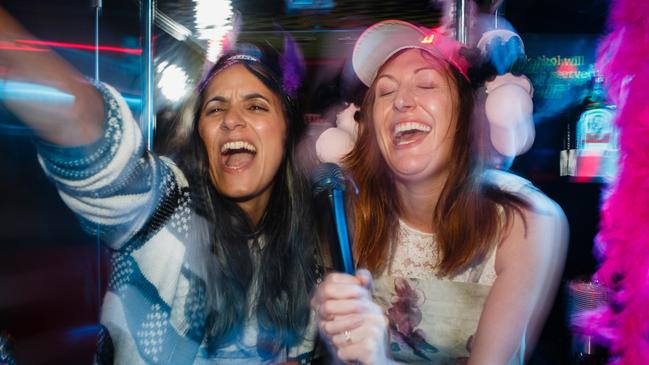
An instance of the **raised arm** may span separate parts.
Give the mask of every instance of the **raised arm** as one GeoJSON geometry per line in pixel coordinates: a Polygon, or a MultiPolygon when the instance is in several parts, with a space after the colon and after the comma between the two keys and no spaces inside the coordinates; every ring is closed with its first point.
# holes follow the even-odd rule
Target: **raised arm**
{"type": "MultiPolygon", "coordinates": [[[[75,146],[94,142],[101,135],[104,112],[102,98],[95,88],[75,69],[54,52],[49,50],[45,52],[23,52],[0,50],[0,92],[0,96],[9,109],[27,125],[32,128],[39,137],[49,142],[63,146],[75,146]],[[58,98],[12,98],[7,91],[10,85],[16,83],[26,83],[53,88],[66,96],[58,98]]],[[[13,42],[18,39],[33,39],[32,35],[26,30],[8,13],[0,6],[0,42],[13,42]]]]}
{"type": "MultiPolygon", "coordinates": [[[[14,52],[0,51],[0,99],[28,126],[40,137],[36,143],[40,162],[46,174],[55,184],[63,201],[76,213],[84,229],[92,234],[97,234],[110,246],[117,249],[153,233],[174,211],[175,207],[186,205],[188,200],[187,183],[182,173],[171,163],[146,150],[142,134],[127,105],[119,93],[107,85],[94,85],[53,51],[41,52],[14,52]],[[13,83],[23,82],[53,88],[61,98],[12,98],[11,93],[1,91],[13,83]],[[142,231],[148,221],[147,232],[142,231]]],[[[0,42],[33,37],[9,14],[0,7],[0,42]]]]}
{"type": "Polygon", "coordinates": [[[554,299],[563,269],[567,246],[568,228],[566,219],[560,207],[540,192],[530,188],[524,188],[526,195],[533,207],[524,211],[525,222],[520,215],[516,214],[513,224],[504,241],[498,248],[496,259],[496,268],[497,278],[486,301],[476,334],[473,341],[469,365],[485,365],[522,364],[522,357],[526,351],[532,349],[554,299]]]}

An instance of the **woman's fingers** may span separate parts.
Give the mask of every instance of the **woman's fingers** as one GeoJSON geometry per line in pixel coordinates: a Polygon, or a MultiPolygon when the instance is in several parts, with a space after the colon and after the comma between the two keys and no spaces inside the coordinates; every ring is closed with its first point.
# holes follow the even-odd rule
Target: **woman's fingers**
{"type": "Polygon", "coordinates": [[[372,275],[365,270],[358,270],[356,276],[339,273],[334,273],[327,276],[323,282],[319,285],[311,302],[311,307],[315,310],[320,332],[325,340],[332,346],[340,360],[347,362],[357,362],[365,364],[380,364],[386,361],[385,347],[388,330],[387,319],[383,313],[380,306],[373,302],[371,294],[372,282],[372,275]]]}
{"type": "Polygon", "coordinates": [[[327,275],[324,280],[322,284],[336,284],[359,285],[360,281],[358,277],[343,273],[334,272],[327,275]]]}
{"type": "Polygon", "coordinates": [[[362,325],[353,329],[345,330],[331,338],[331,342],[336,349],[336,354],[339,359],[346,362],[355,362],[363,364],[380,364],[386,361],[387,326],[385,317],[381,315],[368,315],[365,319],[362,325]]]}
{"type": "Polygon", "coordinates": [[[357,277],[360,283],[360,285],[368,289],[368,290],[372,290],[374,285],[373,283],[373,279],[371,274],[368,270],[364,269],[358,269],[356,273],[356,277],[357,277]]]}
{"type": "Polygon", "coordinates": [[[320,301],[332,300],[351,299],[362,298],[367,297],[369,293],[364,287],[357,283],[345,283],[327,282],[323,282],[319,287],[316,294],[320,301]]]}
{"type": "Polygon", "coordinates": [[[340,306],[348,305],[357,308],[364,308],[357,313],[352,314],[332,316],[329,320],[324,319],[320,321],[319,326],[321,334],[332,347],[339,359],[345,362],[352,362],[366,364],[382,364],[386,359],[385,345],[387,340],[388,322],[380,307],[369,299],[365,300],[347,301],[336,303],[329,301],[325,305],[330,303],[340,306]]]}
{"type": "Polygon", "coordinates": [[[335,317],[356,314],[368,313],[371,312],[371,302],[367,299],[348,299],[338,300],[330,299],[320,305],[318,311],[319,320],[331,320],[335,317]]]}
{"type": "Polygon", "coordinates": [[[329,338],[333,338],[335,335],[343,333],[343,332],[355,329],[359,327],[363,324],[365,319],[363,315],[357,314],[353,314],[349,315],[335,316],[333,320],[327,320],[321,321],[320,326],[320,330],[323,335],[329,338]]]}
{"type": "Polygon", "coordinates": [[[365,315],[358,323],[350,322],[344,323],[341,321],[332,325],[338,330],[335,334],[331,336],[331,342],[338,348],[349,346],[355,343],[361,343],[368,338],[373,338],[379,340],[384,339],[387,333],[387,329],[383,315],[365,315]]]}
{"type": "Polygon", "coordinates": [[[314,296],[311,301],[311,307],[316,313],[316,317],[321,320],[330,320],[333,316],[351,314],[367,309],[363,302],[371,301],[371,296],[368,290],[361,285],[358,278],[351,275],[334,273],[327,276],[323,282],[318,287],[314,296]]]}

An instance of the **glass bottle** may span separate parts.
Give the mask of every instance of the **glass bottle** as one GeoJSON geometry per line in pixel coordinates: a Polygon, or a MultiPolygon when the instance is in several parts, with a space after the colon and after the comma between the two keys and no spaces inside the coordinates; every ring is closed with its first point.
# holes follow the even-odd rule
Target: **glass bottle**
{"type": "Polygon", "coordinates": [[[607,181],[616,175],[619,149],[618,142],[618,133],[614,123],[616,105],[609,102],[604,87],[604,78],[596,73],[591,81],[590,92],[585,101],[585,106],[575,126],[575,137],[576,157],[573,176],[575,181],[607,181]]]}

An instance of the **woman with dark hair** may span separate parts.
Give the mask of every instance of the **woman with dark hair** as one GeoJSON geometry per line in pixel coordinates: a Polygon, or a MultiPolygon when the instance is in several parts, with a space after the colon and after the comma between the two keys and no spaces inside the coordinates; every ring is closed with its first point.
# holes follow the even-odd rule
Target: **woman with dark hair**
{"type": "Polygon", "coordinates": [[[563,266],[567,236],[566,221],[561,209],[526,180],[502,171],[489,170],[488,144],[474,116],[474,92],[467,76],[468,63],[459,52],[460,45],[440,33],[421,29],[402,21],[384,21],[371,27],[362,34],[354,48],[353,63],[357,75],[369,88],[363,103],[359,137],[353,150],[343,161],[354,177],[361,193],[350,201],[353,208],[354,255],[359,266],[369,269],[356,275],[329,274],[315,294],[312,305],[318,314],[320,333],[328,340],[339,359],[367,364],[387,363],[393,360],[416,363],[453,364],[518,364],[523,362],[526,347],[532,345],[551,304],[563,266]]]}
{"type": "MultiPolygon", "coordinates": [[[[113,266],[100,320],[104,326],[97,361],[103,364],[174,364],[311,362],[316,334],[308,304],[309,295],[318,277],[318,250],[313,228],[310,193],[305,179],[295,172],[293,150],[303,126],[297,101],[300,67],[294,43],[286,42],[284,53],[245,44],[221,56],[200,84],[176,126],[170,142],[175,162],[146,150],[138,126],[120,95],[107,85],[88,83],[80,74],[52,52],[30,54],[11,52],[0,54],[5,82],[15,79],[50,86],[70,97],[56,104],[32,100],[7,100],[7,106],[38,134],[39,160],[65,201],[89,232],[99,234],[111,249],[113,266]]],[[[29,34],[0,8],[1,39],[29,38],[29,34]]]]}

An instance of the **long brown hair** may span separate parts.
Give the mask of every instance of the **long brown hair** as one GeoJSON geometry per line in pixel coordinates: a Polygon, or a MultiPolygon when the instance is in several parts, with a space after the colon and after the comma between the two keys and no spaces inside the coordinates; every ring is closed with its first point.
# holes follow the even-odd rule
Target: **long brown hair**
{"type": "MultiPolygon", "coordinates": [[[[431,214],[436,236],[436,242],[439,260],[436,264],[438,277],[458,273],[483,259],[502,238],[503,230],[511,224],[515,212],[522,214],[522,209],[530,205],[519,196],[502,190],[493,185],[483,182],[481,176],[486,166],[487,146],[485,132],[476,125],[473,116],[474,95],[470,83],[453,66],[441,61],[447,73],[455,101],[456,119],[449,172],[435,209],[431,214]],[[504,220],[499,213],[501,208],[504,212],[504,220]]],[[[352,198],[354,231],[354,254],[359,267],[367,267],[374,275],[382,272],[390,258],[390,246],[396,239],[400,209],[399,197],[392,174],[378,147],[372,112],[375,99],[375,81],[366,93],[361,109],[361,120],[358,139],[354,148],[345,158],[344,163],[351,172],[359,188],[359,195],[352,198]]],[[[422,55],[431,60],[432,55],[422,50],[422,55]]],[[[401,51],[390,58],[397,57],[401,51]]]]}

